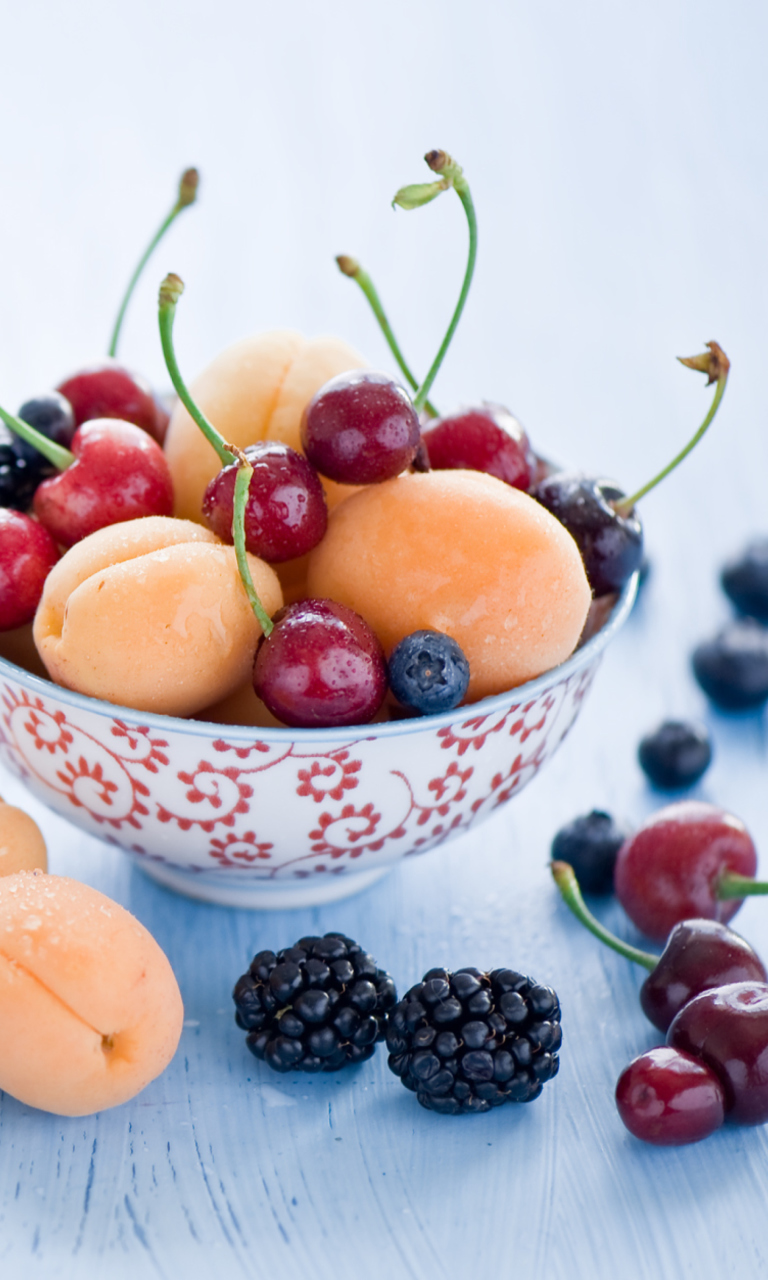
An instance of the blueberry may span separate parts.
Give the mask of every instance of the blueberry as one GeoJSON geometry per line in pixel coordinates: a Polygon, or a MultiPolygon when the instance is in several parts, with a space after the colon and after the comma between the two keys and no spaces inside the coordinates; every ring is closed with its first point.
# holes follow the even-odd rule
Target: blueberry
{"type": "Polygon", "coordinates": [[[716,705],[725,710],[746,710],[762,706],[768,698],[768,630],[753,618],[746,617],[729,624],[712,640],[701,643],[695,650],[692,657],[693,670],[700,686],[716,705]]]}
{"type": "Polygon", "coordinates": [[[708,732],[702,724],[674,721],[665,721],[653,732],[642,739],[638,749],[639,762],[646,775],[655,786],[664,789],[676,789],[691,786],[704,774],[712,760],[712,747],[708,732]]]}
{"type": "Polygon", "coordinates": [[[629,833],[618,825],[611,815],[603,811],[593,810],[589,814],[578,817],[564,827],[555,836],[551,848],[552,860],[570,863],[584,891],[597,894],[611,893],[613,885],[613,873],[617,854],[629,833]]]}
{"type": "Polygon", "coordinates": [[[25,461],[19,458],[15,450],[14,440],[10,432],[0,425],[0,507],[11,508],[24,512],[29,508],[40,477],[34,468],[30,468],[25,461]]]}
{"type": "MultiPolygon", "coordinates": [[[[68,400],[58,392],[51,390],[24,403],[19,410],[17,416],[25,422],[56,443],[69,448],[75,429],[75,420],[72,408],[68,400]]],[[[45,460],[33,446],[16,436],[14,443],[15,453],[31,465],[44,466],[47,474],[56,474],[56,468],[45,460]]]]}
{"type": "Polygon", "coordinates": [[[749,543],[741,554],[724,565],[720,579],[723,589],[739,612],[754,617],[761,621],[768,621],[768,538],[761,538],[749,543]]]}
{"type": "Polygon", "coordinates": [[[626,582],[641,565],[643,553],[643,532],[639,518],[634,511],[626,516],[619,515],[612,504],[625,496],[612,481],[580,474],[556,473],[541,481],[532,491],[532,496],[553,514],[571,534],[578,545],[590,584],[596,597],[621,591],[626,582]]]}
{"type": "Polygon", "coordinates": [[[388,673],[391,690],[400,703],[424,714],[434,714],[455,708],[466,694],[469,681],[469,663],[458,643],[449,636],[438,631],[422,630],[408,635],[396,646],[390,658],[388,673]]]}

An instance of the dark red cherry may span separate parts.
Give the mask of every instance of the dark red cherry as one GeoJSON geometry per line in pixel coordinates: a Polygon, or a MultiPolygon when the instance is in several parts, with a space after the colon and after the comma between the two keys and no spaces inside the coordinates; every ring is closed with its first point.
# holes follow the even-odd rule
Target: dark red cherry
{"type": "Polygon", "coordinates": [[[377,483],[396,476],[412,464],[420,444],[420,428],[418,416],[405,389],[384,374],[362,370],[354,370],[331,379],[314,396],[304,410],[301,427],[302,448],[309,461],[322,475],[342,483],[357,484],[377,483]]]}
{"type": "Polygon", "coordinates": [[[433,469],[468,469],[488,473],[519,489],[527,491],[536,472],[537,460],[530,446],[526,432],[509,411],[499,405],[484,403],[479,407],[463,409],[438,421],[424,430],[422,438],[427,447],[430,464],[433,469]]]}
{"type": "Polygon", "coordinates": [[[47,574],[59,558],[58,548],[50,534],[39,523],[28,516],[13,510],[0,509],[0,631],[10,630],[24,625],[32,620],[41,596],[47,574]]]}
{"type": "Polygon", "coordinates": [[[596,597],[621,591],[626,582],[641,564],[643,552],[643,532],[639,518],[634,510],[627,516],[619,515],[611,504],[625,495],[612,481],[577,474],[555,473],[534,486],[531,494],[556,517],[572,535],[580,550],[589,582],[596,597]]]}
{"type": "Polygon", "coordinates": [[[703,991],[738,982],[750,981],[765,982],[768,978],[765,967],[753,949],[743,938],[721,923],[705,919],[693,919],[680,922],[672,929],[660,958],[641,987],[640,1002],[646,1016],[656,1027],[665,1032],[681,1008],[703,991]]]}
{"type": "Polygon", "coordinates": [[[67,547],[105,526],[149,515],[171,516],[173,507],[173,490],[169,468],[161,448],[147,433],[135,425],[110,419],[88,421],[75,432],[71,446],[76,460],[58,475],[40,484],[34,495],[34,512],[38,519],[50,532],[56,541],[67,547]]]}
{"type": "Polygon", "coordinates": [[[615,892],[625,910],[637,927],[650,938],[663,941],[678,921],[699,917],[728,922],[742,904],[739,898],[719,899],[718,883],[728,871],[747,877],[754,877],[757,860],[755,847],[743,821],[717,806],[698,801],[681,801],[660,809],[631,835],[619,851],[614,871],[615,892]]]}
{"type": "Polygon", "coordinates": [[[638,1139],[657,1145],[681,1145],[698,1141],[708,1136],[723,1124],[725,1103],[724,1090],[719,1078],[700,1058],[663,1045],[637,1057],[620,1076],[616,1089],[616,1102],[620,1117],[629,1131],[638,1139]]]}
{"type": "Polygon", "coordinates": [[[286,607],[274,616],[274,628],[268,639],[262,639],[255,660],[253,676],[254,689],[272,713],[286,724],[299,727],[327,727],[368,723],[376,713],[384,700],[387,684],[384,654],[375,633],[359,615],[347,607],[326,599],[307,599],[286,607]]]}
{"type": "MultiPolygon", "coordinates": [[[[245,535],[247,551],[271,563],[278,563],[304,555],[320,542],[327,528],[327,509],[324,491],[316,472],[305,458],[280,441],[266,441],[247,447],[244,452],[253,469],[245,510],[245,535]]],[[[237,466],[233,464],[222,469],[208,485],[203,499],[202,514],[215,534],[225,542],[232,543],[233,505],[237,466]]]]}
{"type": "Polygon", "coordinates": [[[683,1007],[670,1026],[667,1035],[667,1045],[702,1059],[718,1076],[725,1089],[726,1118],[734,1123],[762,1124],[768,1121],[768,985],[760,982],[741,982],[703,992],[683,1007]]]}
{"type": "Polygon", "coordinates": [[[88,367],[61,382],[57,389],[71,404],[77,426],[94,419],[113,418],[139,426],[162,445],[169,420],[168,413],[145,379],[111,358],[105,358],[97,364],[88,367]]]}

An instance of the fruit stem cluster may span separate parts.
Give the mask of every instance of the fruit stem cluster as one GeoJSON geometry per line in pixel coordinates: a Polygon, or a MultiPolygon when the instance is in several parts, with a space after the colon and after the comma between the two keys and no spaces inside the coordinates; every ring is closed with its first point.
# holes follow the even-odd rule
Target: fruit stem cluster
{"type": "Polygon", "coordinates": [[[66,470],[75,460],[75,455],[65,447],[57,443],[19,418],[9,413],[0,406],[0,417],[13,433],[40,452],[47,460],[61,472],[66,470]]]}
{"type": "Polygon", "coordinates": [[[124,318],[129,303],[139,279],[150,257],[170,227],[181,212],[195,202],[199,183],[199,174],[195,168],[189,168],[183,173],[180,180],[176,202],[154,235],[139,261],[131,277],[118,312],[112,333],[108,352],[109,356],[115,357],[124,318]]]}
{"type": "Polygon", "coordinates": [[[564,901],[576,918],[597,938],[619,954],[653,972],[660,957],[625,944],[601,925],[588,909],[583,899],[575,873],[570,864],[560,861],[553,861],[550,866],[553,877],[564,901]]]}
{"type": "Polygon", "coordinates": [[[234,464],[238,467],[234,496],[232,532],[239,573],[251,607],[267,638],[274,626],[256,592],[247,560],[244,523],[245,509],[253,470],[243,452],[235,446],[228,444],[195,403],[180,372],[173,343],[173,328],[177,303],[184,290],[183,281],[172,272],[162,282],[159,292],[159,324],[162,348],[169,374],[181,401],[218,456],[223,467],[234,464]]]}

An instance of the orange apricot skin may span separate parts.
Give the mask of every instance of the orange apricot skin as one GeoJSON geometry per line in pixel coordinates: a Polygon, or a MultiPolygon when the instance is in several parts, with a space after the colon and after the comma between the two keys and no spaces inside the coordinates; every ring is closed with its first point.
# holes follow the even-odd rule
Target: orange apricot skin
{"type": "Polygon", "coordinates": [[[38,825],[28,813],[14,806],[7,804],[0,797],[0,877],[16,873],[20,871],[47,870],[47,851],[44,839],[38,825]]]}
{"type": "Polygon", "coordinates": [[[460,644],[470,663],[468,702],[496,694],[531,680],[563,662],[575,649],[590,607],[591,593],[575,540],[553,516],[526,494],[485,473],[454,470],[402,475],[382,484],[370,486],[345,500],[331,515],[324,540],[310,555],[307,583],[308,595],[331,598],[358,611],[372,627],[388,655],[404,636],[422,628],[446,632],[460,644]]]}
{"type": "Polygon", "coordinates": [[[27,1105],[65,1116],[87,1115],[122,1103],[134,1096],[167,1067],[178,1045],[183,1021],[183,1007],[178,985],[166,956],[144,926],[122,907],[90,887],[73,880],[31,871],[0,878],[0,1078],[0,1088],[27,1105]]]}

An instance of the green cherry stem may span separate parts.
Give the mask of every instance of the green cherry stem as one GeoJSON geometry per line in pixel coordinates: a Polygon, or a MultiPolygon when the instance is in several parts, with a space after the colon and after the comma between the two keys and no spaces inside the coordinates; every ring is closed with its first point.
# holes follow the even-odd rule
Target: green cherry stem
{"type": "Polygon", "coordinates": [[[553,877],[563,899],[575,917],[596,937],[619,954],[651,971],[656,968],[659,956],[635,948],[623,942],[601,925],[588,909],[583,899],[575,873],[570,864],[560,861],[553,861],[550,866],[553,877]]]}
{"type": "Polygon", "coordinates": [[[712,340],[706,344],[708,351],[698,356],[686,358],[678,357],[679,361],[686,366],[708,375],[707,384],[717,383],[711,406],[701,425],[685,446],[666,467],[651,480],[631,496],[611,503],[618,516],[625,517],[631,513],[636,503],[673,471],[698,443],[715,417],[724,393],[730,367],[730,362],[720,346],[712,340]]]}
{"type": "Polygon", "coordinates": [[[418,413],[425,405],[430,391],[461,317],[474,273],[477,250],[477,222],[469,186],[461,168],[447,153],[441,150],[432,150],[424,158],[431,170],[441,176],[437,182],[426,184],[417,184],[402,188],[396,194],[392,203],[406,209],[416,208],[431,201],[443,191],[452,187],[460,199],[467,218],[469,233],[468,261],[458,302],[442,343],[430,369],[414,397],[414,407],[418,413]]]}
{"type": "MultiPolygon", "coordinates": [[[[415,392],[418,388],[419,384],[406,361],[395,336],[374,284],[370,276],[357,260],[347,255],[338,255],[336,262],[342,274],[356,281],[370,306],[393,355],[405,379],[415,392]]],[[[424,404],[425,411],[433,418],[439,417],[439,412],[428,399],[424,404]]]]}
{"type": "Polygon", "coordinates": [[[71,451],[55,442],[19,418],[12,415],[0,406],[0,418],[9,428],[12,432],[37,450],[60,471],[66,470],[75,460],[75,456],[71,451]]]}
{"type": "Polygon", "coordinates": [[[139,261],[129,282],[115,321],[108,352],[109,356],[115,357],[122,326],[127,308],[137,283],[150,257],[170,227],[181,212],[195,202],[199,183],[199,175],[196,169],[190,168],[183,173],[180,180],[176,202],[156,232],[139,261]]]}
{"type": "Polygon", "coordinates": [[[739,899],[748,896],[760,896],[768,894],[768,883],[748,877],[743,876],[735,872],[725,871],[718,877],[715,890],[715,895],[718,900],[739,899]]]}
{"type": "Polygon", "coordinates": [[[232,531],[239,573],[250,604],[265,636],[271,633],[273,625],[258,596],[251,575],[246,552],[244,523],[245,507],[253,469],[240,449],[228,444],[195,403],[185,383],[178,366],[173,343],[173,327],[177,303],[184,290],[184,284],[176,274],[170,273],[162,282],[159,293],[159,326],[163,352],[170,377],[180,399],[218,456],[223,467],[236,463],[238,468],[235,486],[232,531]]]}

